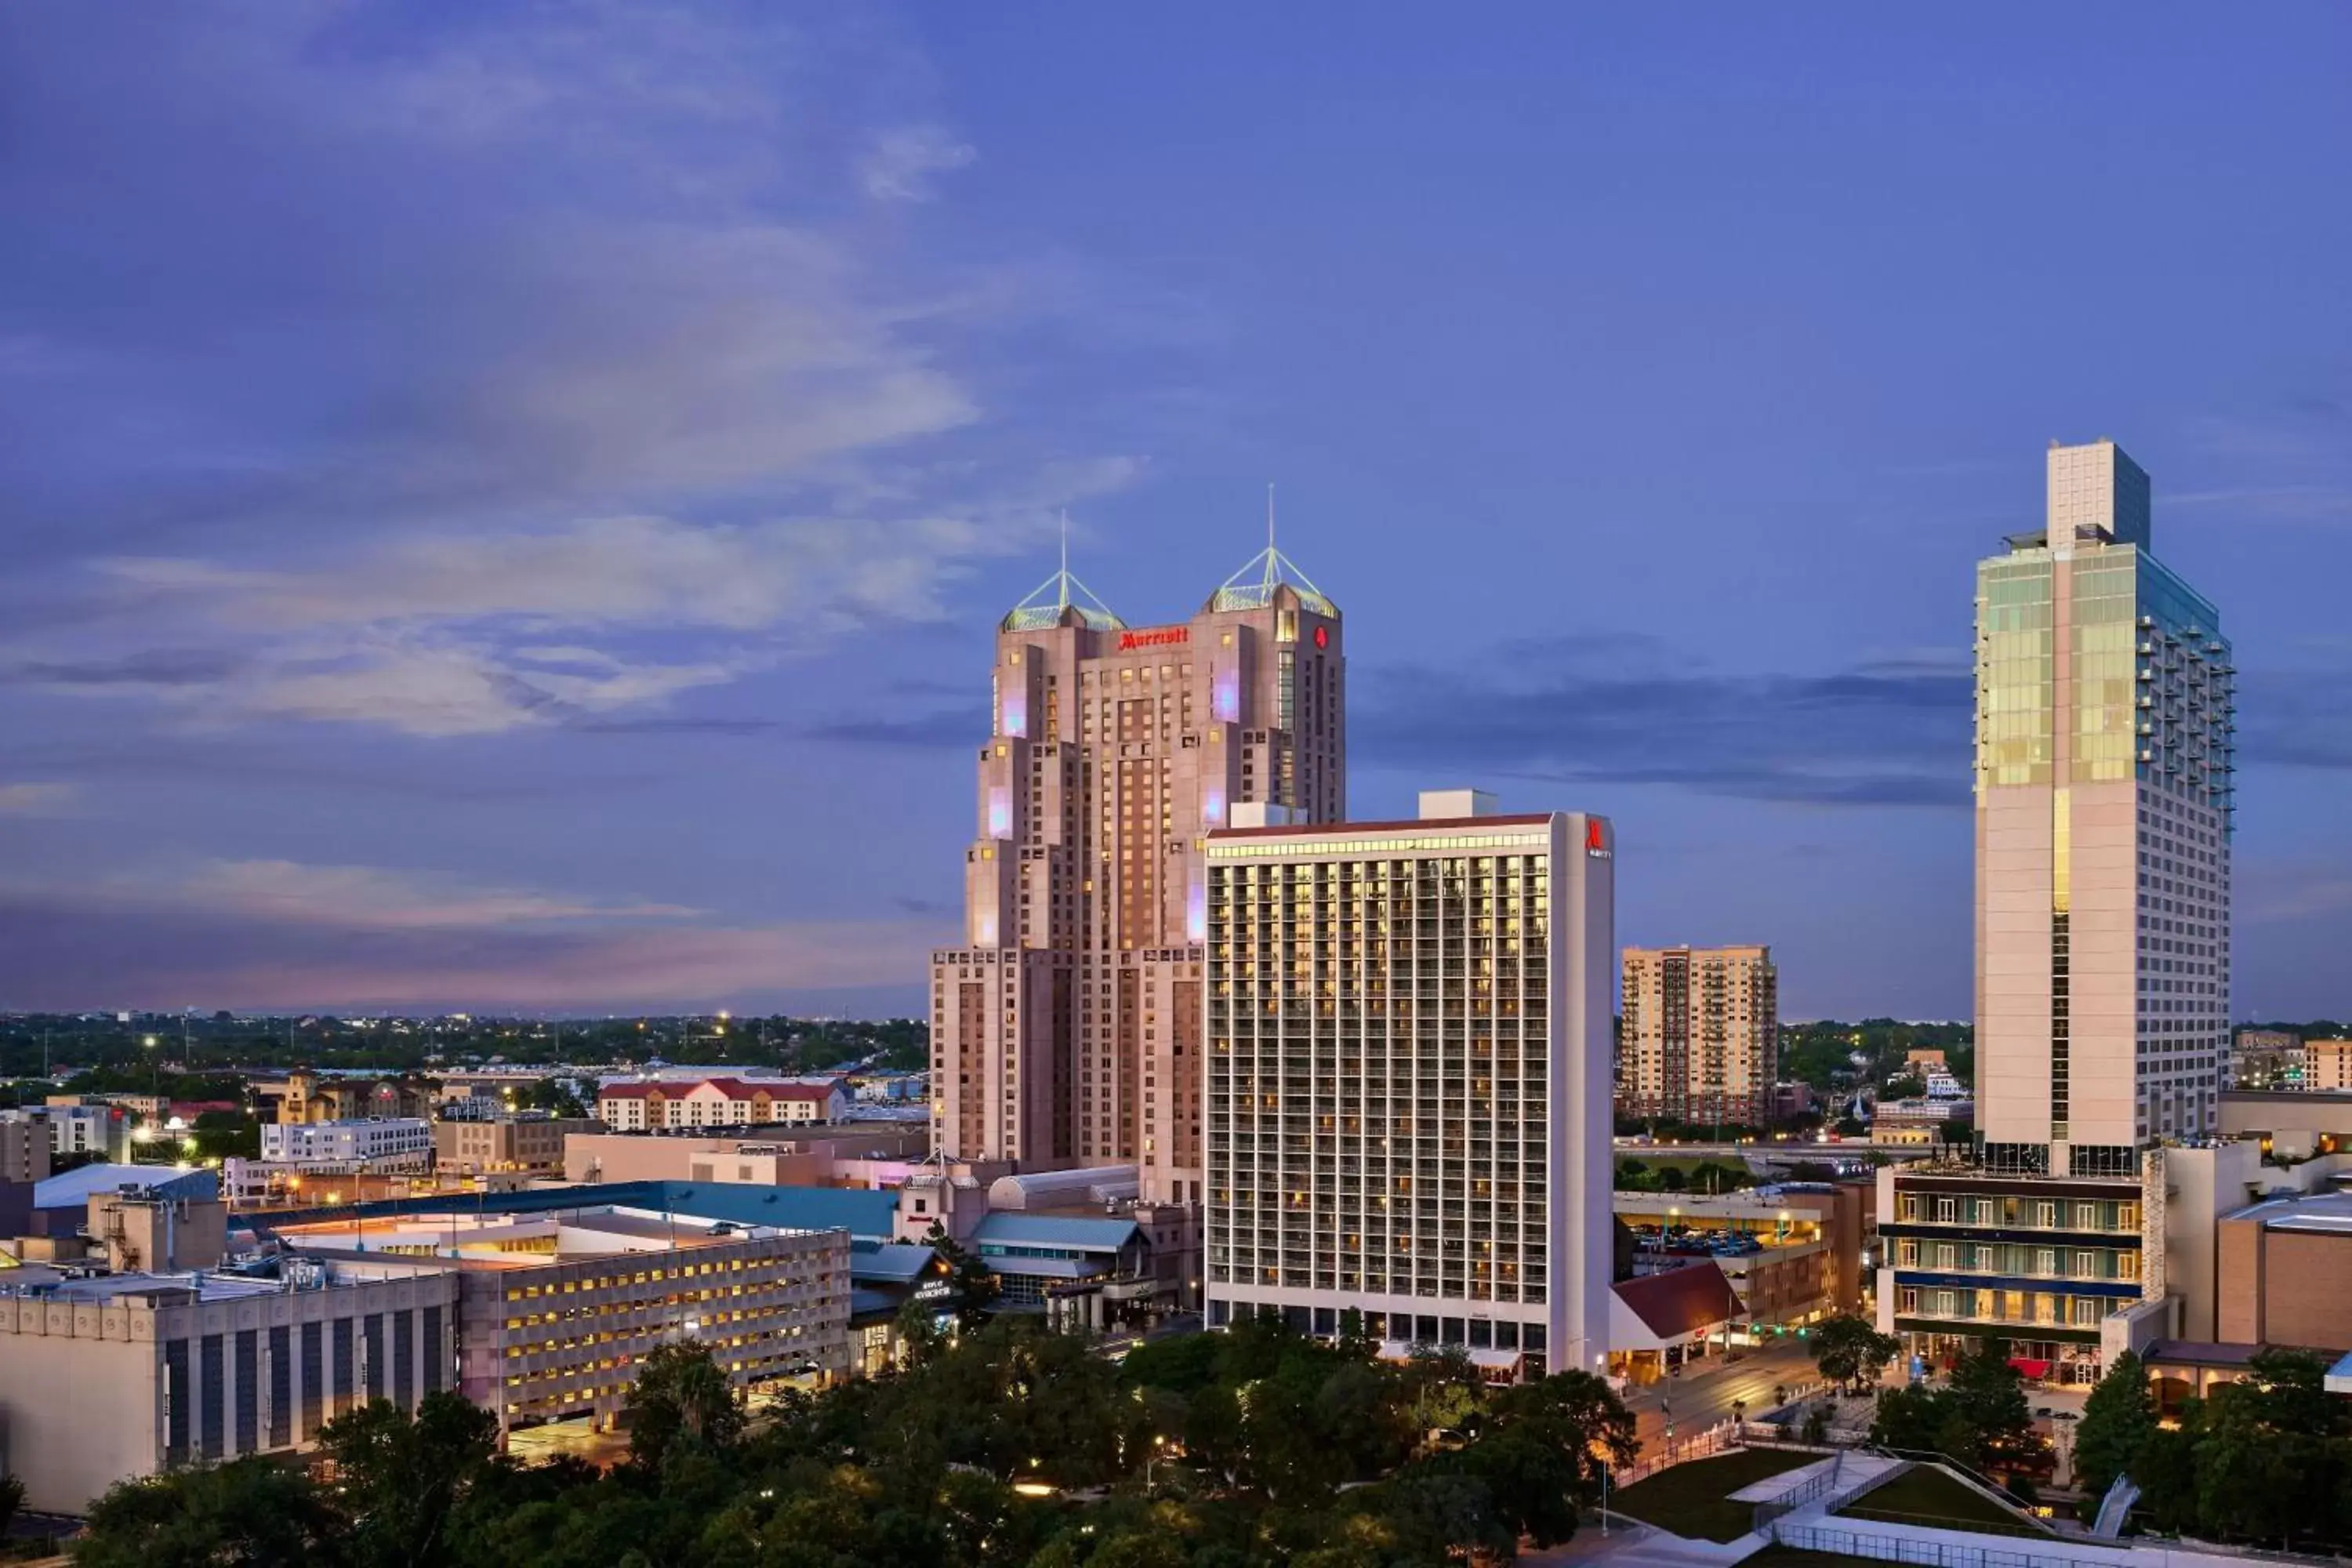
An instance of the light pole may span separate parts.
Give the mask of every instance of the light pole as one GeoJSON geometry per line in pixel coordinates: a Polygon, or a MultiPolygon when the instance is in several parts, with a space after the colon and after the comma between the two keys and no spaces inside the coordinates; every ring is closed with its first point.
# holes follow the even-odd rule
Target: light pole
{"type": "Polygon", "coordinates": [[[142,1037],[142,1047],[149,1053],[151,1064],[151,1090],[160,1099],[160,1062],[156,1053],[159,1043],[158,1037],[148,1033],[142,1037]]]}

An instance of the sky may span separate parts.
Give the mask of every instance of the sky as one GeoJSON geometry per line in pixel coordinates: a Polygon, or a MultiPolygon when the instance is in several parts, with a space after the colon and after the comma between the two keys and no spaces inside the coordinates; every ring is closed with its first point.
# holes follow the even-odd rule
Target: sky
{"type": "Polygon", "coordinates": [[[2339,5],[1720,6],[530,5],[448,0],[396,6],[9,5],[0,31],[0,1008],[919,1011],[928,949],[954,940],[995,619],[1051,571],[1063,513],[1077,574],[1134,626],[1182,618],[1260,546],[1270,482],[1285,549],[1348,616],[1352,811],[1406,816],[1417,787],[1480,784],[1513,809],[1595,810],[1616,819],[1621,941],[1772,943],[1786,1016],[1967,1017],[1971,972],[1969,671],[1973,562],[2040,521],[2043,447],[2112,436],[2155,477],[2155,552],[2219,604],[2242,670],[2236,1013],[2345,1016],[2352,920],[2352,407],[2350,12],[2339,5]]]}

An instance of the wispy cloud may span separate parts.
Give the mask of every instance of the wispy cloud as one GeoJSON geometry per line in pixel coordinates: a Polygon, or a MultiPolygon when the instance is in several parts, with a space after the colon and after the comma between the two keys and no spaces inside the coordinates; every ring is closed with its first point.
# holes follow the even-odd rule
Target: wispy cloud
{"type": "Polygon", "coordinates": [[[180,726],[338,721],[431,738],[666,716],[669,703],[866,627],[935,620],[975,562],[1042,544],[1054,508],[1131,483],[1139,460],[1116,454],[997,448],[969,437],[989,413],[971,357],[976,335],[1053,306],[1013,260],[957,269],[875,232],[869,201],[914,202],[974,153],[911,89],[874,95],[855,80],[905,79],[890,30],[737,9],[541,11],[490,2],[432,22],[304,9],[200,22],[171,18],[94,49],[68,16],[25,19],[47,68],[11,100],[13,157],[0,163],[0,196],[26,238],[1,258],[0,397],[15,438],[0,446],[0,547],[43,568],[0,587],[39,615],[10,615],[0,679],[56,694],[146,702],[180,726]],[[89,268],[89,253],[142,258],[139,268],[89,268]]]}
{"type": "Polygon", "coordinates": [[[61,815],[73,809],[80,793],[74,784],[54,782],[0,783],[0,816],[47,816],[61,815]]]}
{"type": "Polygon", "coordinates": [[[878,136],[859,164],[866,194],[880,201],[914,201],[930,197],[934,176],[970,165],[978,157],[974,148],[937,126],[908,126],[891,129],[878,136]]]}
{"type": "Polygon", "coordinates": [[[1456,671],[1374,668],[1356,681],[1349,740],[1352,758],[1371,765],[1417,769],[1465,766],[1570,782],[1670,784],[1712,795],[1795,803],[1955,806],[1968,801],[1967,755],[1972,682],[1964,661],[1895,659],[1816,675],[1727,673],[1684,665],[1643,641],[1565,640],[1514,646],[1456,671]]]}

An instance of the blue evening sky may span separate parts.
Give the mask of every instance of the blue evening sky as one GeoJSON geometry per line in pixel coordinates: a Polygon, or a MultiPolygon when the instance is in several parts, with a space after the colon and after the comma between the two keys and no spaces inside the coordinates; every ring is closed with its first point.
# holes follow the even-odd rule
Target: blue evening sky
{"type": "Polygon", "coordinates": [[[1621,939],[1773,943],[1788,1015],[1966,1016],[1970,982],[1968,652],[1972,562],[2038,519],[2046,442],[2115,437],[2155,476],[2157,552],[2220,604],[2243,668],[2237,1013],[2343,1016],[2352,925],[2352,635],[2343,601],[2352,574],[2351,12],[2339,5],[12,5],[0,19],[0,1006],[913,1009],[929,946],[952,938],[993,619],[1051,569],[1055,515],[1068,510],[1078,573],[1133,625],[1181,617],[1256,549],[1272,480],[1286,548],[1349,616],[1354,810],[1395,815],[1421,784],[1484,784],[1514,807],[1593,809],[1619,822],[1621,939]]]}

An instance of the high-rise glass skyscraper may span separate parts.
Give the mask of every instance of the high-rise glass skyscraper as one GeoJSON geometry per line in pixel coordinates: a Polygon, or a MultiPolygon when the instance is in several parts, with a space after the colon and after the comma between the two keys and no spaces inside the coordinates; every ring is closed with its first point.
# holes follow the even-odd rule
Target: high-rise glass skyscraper
{"type": "Polygon", "coordinates": [[[2151,551],[2149,478],[2117,446],[2105,440],[2049,449],[2046,527],[2009,539],[2006,551],[1979,563],[1977,586],[1976,984],[1979,1126],[1989,1164],[2084,1175],[2134,1168],[2130,1152],[2149,1141],[2210,1133],[2228,1047],[2233,668],[2216,610],[2151,551]]]}
{"type": "Polygon", "coordinates": [[[1976,1064],[1979,1157],[1881,1171],[1880,1230],[1889,1250],[1878,1289],[1878,1321],[1915,1354],[1947,1363],[1968,1348],[1999,1339],[2031,1379],[2094,1382],[2119,1352],[2173,1331],[2169,1259],[2176,1228],[2189,1240],[2183,1278],[2210,1271],[2215,1151],[2164,1148],[2212,1132],[2228,1042],[2233,668],[2215,609],[2152,553],[2148,477],[2111,441],[2049,449],[2046,522],[1979,565],[1976,601],[1976,1064]]]}

